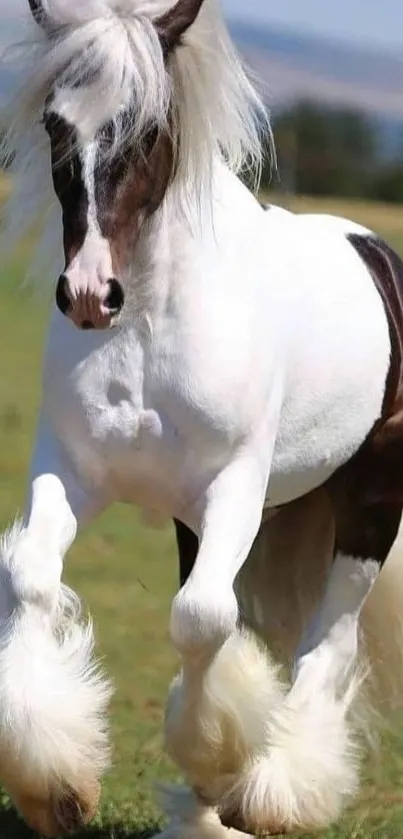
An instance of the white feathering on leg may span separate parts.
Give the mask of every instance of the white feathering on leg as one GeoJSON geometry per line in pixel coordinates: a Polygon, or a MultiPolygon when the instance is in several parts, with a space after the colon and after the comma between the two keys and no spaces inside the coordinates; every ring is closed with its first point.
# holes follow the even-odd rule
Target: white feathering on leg
{"type": "Polygon", "coordinates": [[[348,689],[343,696],[336,698],[329,692],[323,691],[314,696],[309,681],[294,685],[281,708],[274,711],[268,724],[265,749],[250,762],[222,803],[223,813],[236,814],[238,822],[255,833],[277,833],[295,830],[314,830],[327,826],[338,817],[346,802],[358,791],[358,749],[348,717],[361,682],[359,675],[351,677],[348,689]]]}
{"type": "Polygon", "coordinates": [[[279,668],[270,659],[266,650],[261,647],[251,633],[244,631],[234,634],[221,649],[207,670],[181,673],[172,683],[167,706],[165,732],[168,752],[186,775],[191,784],[209,801],[217,802],[223,791],[228,789],[248,759],[260,748],[272,709],[281,706],[284,698],[283,686],[279,677],[279,668]]]}
{"type": "MultiPolygon", "coordinates": [[[[0,778],[18,806],[25,800],[46,801],[59,790],[94,788],[109,759],[109,753],[105,714],[111,691],[109,683],[105,680],[93,658],[93,632],[91,622],[81,623],[79,600],[70,589],[61,585],[55,607],[50,614],[36,602],[18,602],[13,592],[13,558],[18,541],[23,533],[22,526],[17,522],[3,537],[0,549],[0,778]]],[[[52,832],[44,826],[42,832],[52,832]]]]}

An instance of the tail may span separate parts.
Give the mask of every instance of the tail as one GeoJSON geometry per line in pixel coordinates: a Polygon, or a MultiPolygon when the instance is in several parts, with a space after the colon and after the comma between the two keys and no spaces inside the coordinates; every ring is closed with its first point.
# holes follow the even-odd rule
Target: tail
{"type": "Polygon", "coordinates": [[[368,686],[370,702],[384,718],[403,707],[403,525],[401,525],[398,536],[391,552],[377,580],[365,605],[361,619],[363,655],[367,655],[371,675],[368,686]]]}

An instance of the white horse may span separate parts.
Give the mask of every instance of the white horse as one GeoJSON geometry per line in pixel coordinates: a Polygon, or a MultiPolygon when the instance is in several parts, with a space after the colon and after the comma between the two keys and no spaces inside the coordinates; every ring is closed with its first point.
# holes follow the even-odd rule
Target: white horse
{"type": "Polygon", "coordinates": [[[298,217],[273,208],[265,212],[235,174],[260,158],[259,124],[265,123],[264,110],[228,38],[215,0],[54,0],[29,0],[33,17],[10,142],[15,151],[15,187],[7,218],[20,235],[35,211],[49,234],[39,251],[47,256],[52,238],[64,256],[43,364],[43,396],[25,514],[3,537],[0,561],[0,777],[26,821],[50,837],[86,822],[96,811],[100,778],[108,759],[105,716],[110,687],[94,665],[91,627],[81,623],[76,598],[61,585],[63,559],[79,528],[114,501],[130,502],[176,519],[184,584],[172,603],[171,635],[184,667],[170,692],[166,726],[167,747],[186,774],[193,792],[173,800],[172,833],[186,836],[221,834],[225,824],[255,833],[321,828],[336,818],[359,782],[353,703],[364,675],[358,625],[364,604],[368,608],[367,639],[375,637],[380,676],[401,675],[400,642],[403,572],[397,562],[377,579],[397,536],[403,501],[403,422],[402,417],[403,265],[387,245],[351,221],[317,216],[298,217]],[[243,622],[274,643],[280,656],[293,659],[288,688],[270,658],[238,624],[238,598],[243,622]],[[41,211],[50,198],[50,214],[41,211]]]}

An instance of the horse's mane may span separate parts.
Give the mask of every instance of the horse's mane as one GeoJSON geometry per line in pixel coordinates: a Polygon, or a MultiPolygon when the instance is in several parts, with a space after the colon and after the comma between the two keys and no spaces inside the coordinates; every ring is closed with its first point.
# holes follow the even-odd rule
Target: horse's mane
{"type": "MultiPolygon", "coordinates": [[[[13,196],[6,215],[14,228],[23,233],[51,194],[50,169],[46,139],[40,122],[46,99],[58,84],[67,79],[72,95],[62,97],[65,115],[83,135],[90,134],[108,120],[113,119],[116,127],[116,144],[139,141],[151,125],[164,129],[169,122],[177,148],[177,177],[188,195],[210,183],[213,161],[220,156],[235,173],[251,165],[258,171],[261,160],[261,127],[268,128],[265,108],[249,79],[228,35],[216,0],[205,0],[197,19],[171,57],[167,69],[154,21],[175,4],[172,0],[43,0],[44,12],[51,26],[47,37],[34,22],[22,49],[21,89],[14,101],[12,125],[7,142],[15,157],[12,169],[14,180],[13,196]],[[134,102],[132,118],[127,121],[127,106],[134,102]],[[120,118],[126,107],[125,119],[120,118]]],[[[6,235],[10,241],[9,226],[6,217],[6,235]]]]}

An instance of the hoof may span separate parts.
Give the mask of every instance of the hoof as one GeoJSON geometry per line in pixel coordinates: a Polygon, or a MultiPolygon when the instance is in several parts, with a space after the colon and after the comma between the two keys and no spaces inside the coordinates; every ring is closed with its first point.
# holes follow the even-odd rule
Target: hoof
{"type": "Polygon", "coordinates": [[[244,818],[239,810],[232,810],[230,811],[226,810],[219,813],[220,822],[225,828],[232,829],[236,830],[242,833],[249,834],[250,832],[247,828],[244,818]]]}
{"type": "Polygon", "coordinates": [[[221,823],[225,828],[250,836],[279,836],[292,834],[298,836],[303,832],[297,829],[289,829],[283,825],[268,822],[267,824],[258,826],[247,823],[240,809],[233,809],[231,810],[224,810],[218,813],[221,823]]]}
{"type": "Polygon", "coordinates": [[[35,798],[27,795],[23,795],[13,798],[16,808],[29,827],[45,837],[52,839],[59,836],[72,834],[88,824],[97,813],[100,794],[100,783],[95,780],[82,787],[79,792],[71,790],[64,791],[60,790],[46,799],[35,798]]]}
{"type": "MultiPolygon", "coordinates": [[[[240,810],[227,810],[218,813],[222,825],[229,830],[233,830],[239,833],[244,834],[247,836],[256,836],[256,831],[251,826],[247,824],[240,810]]],[[[272,835],[272,830],[265,830],[263,836],[272,835]]],[[[275,835],[281,835],[281,831],[275,831],[275,835]]]]}

